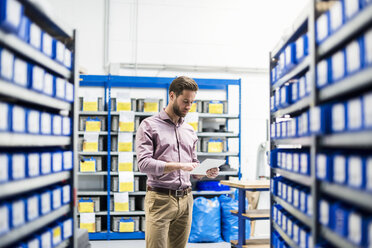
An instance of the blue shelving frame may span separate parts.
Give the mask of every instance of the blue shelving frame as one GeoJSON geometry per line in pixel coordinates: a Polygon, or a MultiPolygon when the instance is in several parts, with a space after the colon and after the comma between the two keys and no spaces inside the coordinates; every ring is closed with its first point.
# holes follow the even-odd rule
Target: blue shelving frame
{"type": "MultiPolygon", "coordinates": [[[[114,87],[139,88],[155,88],[168,89],[171,83],[176,77],[146,77],[126,76],[104,75],[80,75],[80,87],[103,87],[105,92],[105,105],[107,102],[108,122],[108,127],[111,127],[111,89],[114,87]]],[[[108,194],[107,201],[107,231],[98,233],[89,233],[89,240],[102,240],[135,239],[145,239],[145,233],[141,231],[140,232],[124,233],[114,232],[110,231],[111,224],[110,221],[110,206],[111,177],[110,173],[111,169],[111,155],[108,151],[107,158],[107,169],[108,173],[107,180],[107,190],[108,194]]],[[[241,180],[241,79],[216,79],[194,78],[199,87],[200,90],[224,90],[226,93],[226,100],[228,101],[229,97],[229,93],[228,89],[230,85],[237,85],[239,88],[239,132],[238,136],[239,140],[239,165],[238,176],[241,180]]],[[[108,128],[108,137],[107,150],[111,151],[111,128],[108,128]]],[[[166,104],[168,103],[168,93],[167,95],[166,104]]]]}

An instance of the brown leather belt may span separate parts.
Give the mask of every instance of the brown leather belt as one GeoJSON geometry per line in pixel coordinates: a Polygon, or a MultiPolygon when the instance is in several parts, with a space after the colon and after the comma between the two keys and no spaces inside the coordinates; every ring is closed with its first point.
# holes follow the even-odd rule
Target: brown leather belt
{"type": "Polygon", "coordinates": [[[149,191],[153,191],[159,193],[161,193],[174,196],[175,197],[182,197],[190,193],[193,190],[190,187],[183,190],[173,190],[164,188],[154,187],[147,186],[147,190],[149,191]]]}

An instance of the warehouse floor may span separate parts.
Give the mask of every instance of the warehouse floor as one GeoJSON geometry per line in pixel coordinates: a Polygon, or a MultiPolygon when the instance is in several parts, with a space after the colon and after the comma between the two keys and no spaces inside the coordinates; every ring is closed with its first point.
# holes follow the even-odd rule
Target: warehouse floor
{"type": "MultiPolygon", "coordinates": [[[[90,241],[91,244],[91,248],[106,248],[108,247],[113,248],[144,248],[145,246],[145,240],[112,240],[108,241],[90,241]]],[[[231,247],[230,243],[224,242],[220,242],[222,243],[190,243],[185,247],[190,248],[229,248],[231,247]]]]}

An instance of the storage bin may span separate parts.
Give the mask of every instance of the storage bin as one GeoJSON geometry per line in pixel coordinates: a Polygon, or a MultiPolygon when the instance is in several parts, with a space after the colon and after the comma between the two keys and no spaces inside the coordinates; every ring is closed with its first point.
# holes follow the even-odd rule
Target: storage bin
{"type": "Polygon", "coordinates": [[[100,212],[101,210],[100,201],[100,197],[79,197],[78,200],[79,204],[78,205],[78,212],[100,212]],[[89,205],[90,202],[93,205],[89,205]]]}
{"type": "Polygon", "coordinates": [[[84,170],[84,168],[82,168],[82,162],[87,162],[91,161],[95,163],[95,171],[102,171],[102,164],[103,166],[102,160],[102,156],[82,156],[80,159],[80,164],[79,171],[82,172],[87,171],[85,170],[89,168],[87,166],[84,170]]]}
{"type": "Polygon", "coordinates": [[[90,101],[88,102],[87,100],[84,108],[84,97],[79,97],[79,109],[82,111],[104,111],[104,105],[102,97],[96,97],[96,99],[94,102],[90,102],[91,99],[87,99],[90,101]]]}
{"type": "Polygon", "coordinates": [[[332,34],[336,32],[343,24],[344,23],[343,16],[343,1],[335,1],[333,5],[331,7],[329,11],[330,29],[330,34],[332,34]]]}
{"type": "Polygon", "coordinates": [[[334,83],[344,78],[346,74],[345,72],[346,70],[346,66],[345,49],[341,49],[343,50],[338,51],[334,54],[331,57],[331,82],[334,83]]]}
{"type": "Polygon", "coordinates": [[[351,75],[361,70],[363,61],[363,55],[362,57],[363,51],[363,43],[362,45],[363,40],[361,39],[356,39],[358,40],[354,40],[346,46],[345,52],[346,62],[346,69],[347,75],[351,75]]]}
{"type": "Polygon", "coordinates": [[[202,102],[203,113],[220,114],[227,114],[228,112],[228,105],[227,101],[223,100],[206,100],[202,102]]]}
{"type": "MultiPolygon", "coordinates": [[[[134,196],[129,196],[128,199],[128,203],[129,211],[136,211],[136,200],[134,196]]],[[[110,200],[110,211],[115,211],[114,208],[115,204],[114,201],[114,197],[111,197],[110,200]]]]}
{"type": "Polygon", "coordinates": [[[4,0],[0,2],[0,6],[2,10],[0,13],[0,28],[8,32],[17,33],[18,30],[20,26],[22,15],[23,17],[23,8],[22,4],[17,1],[13,0],[4,0]]]}
{"type": "Polygon", "coordinates": [[[214,153],[217,152],[226,152],[227,144],[226,138],[213,139],[211,138],[202,138],[202,152],[214,153]]]}
{"type": "Polygon", "coordinates": [[[139,112],[150,112],[148,113],[160,112],[163,108],[163,99],[157,99],[148,98],[144,99],[138,99],[136,100],[137,104],[136,111],[139,112]]]}
{"type": "MultiPolygon", "coordinates": [[[[101,232],[102,228],[102,217],[100,216],[95,216],[95,228],[94,232],[101,232]]],[[[77,219],[78,222],[77,225],[80,229],[81,228],[80,223],[80,215],[77,219]]]]}
{"type": "MultiPolygon", "coordinates": [[[[130,109],[127,109],[128,105],[127,107],[122,106],[121,108],[126,109],[121,111],[132,111],[136,112],[137,110],[137,100],[135,98],[131,98],[130,101],[130,109]]],[[[117,104],[117,98],[111,98],[111,111],[118,111],[117,104]]],[[[144,110],[140,111],[143,112],[143,111],[144,110]]]]}
{"type": "Polygon", "coordinates": [[[316,21],[316,42],[319,44],[323,42],[329,35],[329,28],[330,30],[329,23],[330,25],[329,17],[329,13],[328,11],[320,15],[316,21]]]}
{"type": "Polygon", "coordinates": [[[331,106],[331,115],[332,121],[331,128],[332,132],[336,133],[337,132],[341,132],[345,131],[347,127],[346,124],[348,122],[347,113],[347,105],[344,103],[337,103],[331,106]]]}
{"type": "Polygon", "coordinates": [[[131,216],[132,217],[112,217],[111,222],[112,222],[111,226],[111,230],[114,232],[138,232],[140,229],[140,217],[136,216],[135,217],[131,216]],[[128,222],[126,221],[132,222],[135,224],[133,225],[128,228],[124,225],[120,227],[120,222],[128,222]],[[122,229],[122,230],[119,229],[123,228],[122,229]]]}
{"type": "Polygon", "coordinates": [[[79,116],[79,131],[87,131],[87,129],[88,127],[88,130],[92,130],[93,126],[91,126],[87,127],[87,120],[88,121],[98,121],[100,125],[96,125],[100,127],[99,130],[93,129],[96,131],[107,131],[106,121],[106,117],[104,116],[79,116]]]}

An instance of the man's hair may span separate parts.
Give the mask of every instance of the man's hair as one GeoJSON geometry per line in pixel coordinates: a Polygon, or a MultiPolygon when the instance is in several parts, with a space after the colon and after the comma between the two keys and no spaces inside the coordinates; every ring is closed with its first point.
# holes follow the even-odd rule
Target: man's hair
{"type": "Polygon", "coordinates": [[[184,76],[180,76],[173,80],[169,88],[169,93],[173,91],[176,95],[176,97],[177,97],[182,94],[183,90],[199,91],[198,90],[198,86],[196,82],[191,78],[184,76]]]}

